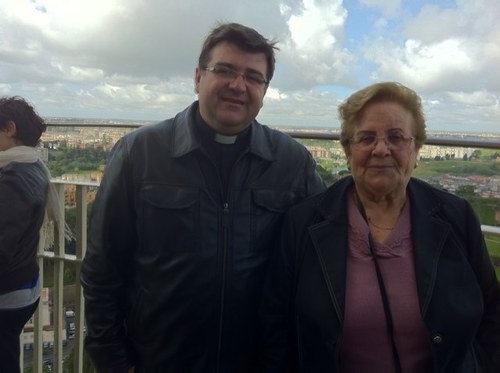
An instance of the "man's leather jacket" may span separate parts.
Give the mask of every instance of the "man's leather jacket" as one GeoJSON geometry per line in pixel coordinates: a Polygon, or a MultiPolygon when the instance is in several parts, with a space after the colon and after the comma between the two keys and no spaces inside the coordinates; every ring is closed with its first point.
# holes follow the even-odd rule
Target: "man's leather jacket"
{"type": "Polygon", "coordinates": [[[218,171],[197,141],[193,129],[198,104],[195,103],[172,119],[138,129],[120,140],[113,150],[93,208],[88,247],[82,270],[82,280],[86,302],[87,337],[86,347],[99,371],[126,371],[127,366],[135,365],[148,372],[238,372],[253,371],[257,363],[257,314],[269,253],[275,249],[283,214],[289,207],[305,197],[324,189],[324,184],[315,170],[315,163],[305,148],[286,135],[253,121],[249,147],[237,160],[230,175],[227,193],[212,186],[218,171]]]}

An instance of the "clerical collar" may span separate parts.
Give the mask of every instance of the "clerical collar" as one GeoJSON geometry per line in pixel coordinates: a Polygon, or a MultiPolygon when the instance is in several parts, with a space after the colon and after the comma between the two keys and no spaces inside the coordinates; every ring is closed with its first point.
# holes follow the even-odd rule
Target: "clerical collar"
{"type": "Polygon", "coordinates": [[[223,135],[218,133],[215,133],[214,141],[221,144],[234,144],[236,141],[238,137],[238,135],[230,135],[232,136],[227,135],[223,135]]]}
{"type": "Polygon", "coordinates": [[[203,120],[199,111],[197,111],[196,118],[197,126],[200,132],[204,138],[211,139],[215,142],[220,144],[227,145],[231,145],[236,143],[239,138],[247,140],[249,132],[250,126],[240,133],[235,135],[225,135],[218,133],[203,120]]]}

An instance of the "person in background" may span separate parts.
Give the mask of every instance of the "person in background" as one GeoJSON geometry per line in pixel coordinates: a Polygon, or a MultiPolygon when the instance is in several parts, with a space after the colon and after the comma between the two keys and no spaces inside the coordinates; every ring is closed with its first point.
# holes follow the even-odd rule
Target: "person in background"
{"type": "Polygon", "coordinates": [[[92,209],[88,247],[83,263],[81,277],[84,290],[87,328],[86,348],[99,372],[252,372],[258,367],[257,340],[258,308],[269,255],[278,242],[283,215],[288,208],[305,197],[323,190],[325,185],[316,171],[314,160],[305,148],[287,135],[262,125],[255,120],[275,69],[275,43],[266,39],[255,30],[236,23],[223,23],[213,29],[204,42],[193,80],[199,99],[174,117],[154,125],[145,126],[125,136],[114,146],[92,209]]]}
{"type": "Polygon", "coordinates": [[[352,175],[341,179],[324,192],[292,207],[285,220],[280,251],[271,262],[261,310],[263,334],[261,359],[266,372],[286,371],[317,372],[500,372],[500,287],[483,239],[480,224],[469,203],[465,200],[410,177],[417,164],[418,153],[426,138],[425,121],[420,98],[413,90],[394,82],[382,82],[371,85],[351,95],[339,108],[341,123],[340,141],[344,149],[352,175]]]}
{"type": "Polygon", "coordinates": [[[41,290],[38,262],[36,257],[40,239],[43,247],[51,246],[50,237],[54,237],[49,228],[61,222],[60,208],[56,192],[50,183],[50,173],[39,157],[39,153],[36,149],[42,134],[46,129],[46,124],[27,101],[19,96],[0,98],[0,372],[16,373],[20,371],[20,335],[24,326],[37,308],[41,290]]]}

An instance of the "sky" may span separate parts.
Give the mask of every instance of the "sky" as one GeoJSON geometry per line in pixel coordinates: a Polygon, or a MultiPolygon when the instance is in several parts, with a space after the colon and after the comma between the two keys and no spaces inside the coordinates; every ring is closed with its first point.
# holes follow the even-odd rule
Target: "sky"
{"type": "Polygon", "coordinates": [[[194,73],[203,39],[218,22],[237,22],[254,28],[267,38],[278,41],[276,72],[267,92],[258,120],[270,126],[339,128],[337,105],[357,90],[378,81],[397,81],[413,89],[421,96],[429,131],[500,133],[500,0],[490,0],[234,0],[0,0],[0,96],[20,95],[29,100],[42,116],[156,121],[170,118],[197,99],[194,89],[194,73]]]}

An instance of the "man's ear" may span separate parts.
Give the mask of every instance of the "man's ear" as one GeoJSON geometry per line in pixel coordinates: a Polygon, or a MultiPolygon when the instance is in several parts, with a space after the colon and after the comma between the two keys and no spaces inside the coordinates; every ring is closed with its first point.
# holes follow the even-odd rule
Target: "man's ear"
{"type": "Polygon", "coordinates": [[[195,70],[194,85],[194,90],[197,95],[199,92],[199,88],[202,72],[200,68],[198,66],[195,70]]]}

